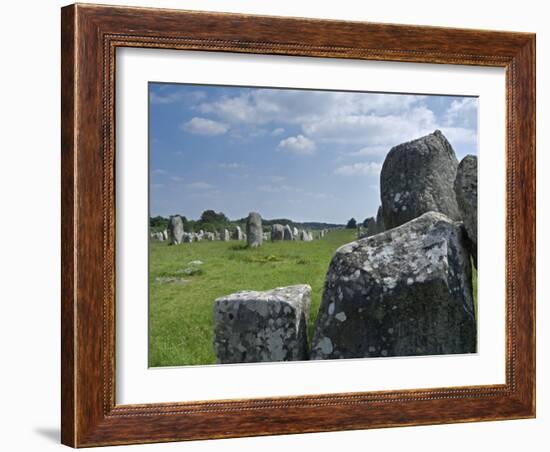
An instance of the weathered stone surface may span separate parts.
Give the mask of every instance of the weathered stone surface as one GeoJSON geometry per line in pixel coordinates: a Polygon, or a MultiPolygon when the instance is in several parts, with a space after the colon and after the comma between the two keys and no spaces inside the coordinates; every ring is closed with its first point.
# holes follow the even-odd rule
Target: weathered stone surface
{"type": "Polygon", "coordinates": [[[477,157],[472,155],[467,155],[460,163],[458,167],[454,187],[457,201],[465,228],[469,239],[471,242],[470,250],[477,267],[477,173],[477,157]]]}
{"type": "Polygon", "coordinates": [[[263,236],[262,219],[259,213],[255,212],[250,212],[247,219],[246,229],[247,243],[248,247],[255,248],[261,246],[263,241],[263,236]]]}
{"type": "Polygon", "coordinates": [[[299,235],[299,240],[308,242],[313,240],[313,237],[310,232],[309,232],[305,230],[300,230],[299,235]]]}
{"type": "Polygon", "coordinates": [[[409,142],[398,145],[391,149],[384,162],[380,177],[381,197],[385,229],[390,229],[405,223],[429,211],[441,212],[454,220],[459,220],[460,216],[453,186],[458,164],[453,148],[441,132],[437,129],[434,133],[409,142]]]}
{"type": "Polygon", "coordinates": [[[476,351],[476,325],[473,302],[470,259],[466,248],[464,226],[439,213],[429,212],[403,225],[380,234],[344,245],[337,250],[330,264],[326,279],[322,301],[314,329],[311,359],[321,359],[471,353],[476,351]]]}
{"type": "Polygon", "coordinates": [[[264,292],[244,291],[216,299],[214,305],[214,348],[218,363],[243,363],[304,360],[308,358],[307,329],[307,321],[311,300],[311,287],[307,285],[294,285],[296,286],[283,287],[264,292]]]}
{"type": "Polygon", "coordinates": [[[274,224],[272,225],[271,234],[271,239],[272,241],[283,240],[284,238],[284,226],[280,224],[274,224]]]}
{"type": "Polygon", "coordinates": [[[170,217],[168,225],[168,230],[170,238],[170,243],[174,245],[183,243],[182,242],[184,232],[183,221],[182,217],[178,215],[170,217]]]}
{"type": "Polygon", "coordinates": [[[221,241],[229,241],[231,237],[229,232],[227,229],[223,229],[225,230],[221,231],[220,238],[221,241]]]}
{"type": "Polygon", "coordinates": [[[289,225],[285,225],[283,231],[283,239],[286,240],[293,240],[293,233],[291,228],[289,225]]]}

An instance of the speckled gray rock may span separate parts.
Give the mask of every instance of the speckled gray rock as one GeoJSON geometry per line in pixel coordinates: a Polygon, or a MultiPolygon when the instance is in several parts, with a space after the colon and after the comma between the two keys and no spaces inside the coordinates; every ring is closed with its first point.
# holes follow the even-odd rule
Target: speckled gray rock
{"type": "Polygon", "coordinates": [[[291,227],[289,225],[285,225],[283,231],[283,239],[286,240],[293,240],[293,235],[291,227]]]}
{"type": "Polygon", "coordinates": [[[214,305],[214,349],[218,363],[238,363],[308,360],[307,321],[311,300],[311,287],[304,284],[278,288],[266,292],[244,291],[216,299],[214,305]]]}
{"type": "Polygon", "coordinates": [[[255,212],[250,212],[247,219],[246,229],[247,243],[249,247],[254,248],[258,247],[262,245],[263,239],[262,219],[259,213],[255,212]]]}
{"type": "Polygon", "coordinates": [[[386,157],[381,171],[380,178],[381,197],[385,229],[390,229],[405,223],[429,211],[434,211],[442,213],[454,220],[459,220],[460,216],[453,186],[458,164],[453,148],[441,132],[437,129],[434,133],[412,141],[401,144],[392,148],[386,157]]]}
{"type": "Polygon", "coordinates": [[[477,157],[472,155],[467,155],[460,163],[458,167],[454,187],[457,201],[468,237],[471,241],[471,245],[470,249],[477,266],[477,172],[477,157]]]}
{"type": "Polygon", "coordinates": [[[380,234],[344,245],[337,250],[330,264],[325,283],[321,305],[314,329],[311,359],[321,359],[399,356],[467,353],[476,352],[476,323],[474,315],[470,260],[465,245],[466,238],[463,226],[440,213],[429,212],[403,225],[380,234]]]}
{"type": "Polygon", "coordinates": [[[170,217],[168,225],[168,230],[170,238],[170,243],[174,245],[181,244],[183,239],[184,230],[182,217],[178,215],[170,217]]]}
{"type": "Polygon", "coordinates": [[[280,224],[274,224],[272,225],[271,234],[271,239],[272,241],[283,240],[284,238],[284,226],[280,224]]]}

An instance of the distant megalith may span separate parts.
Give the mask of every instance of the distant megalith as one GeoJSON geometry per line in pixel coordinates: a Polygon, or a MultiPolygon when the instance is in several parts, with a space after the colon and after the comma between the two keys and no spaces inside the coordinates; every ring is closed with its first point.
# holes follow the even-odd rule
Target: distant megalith
{"type": "Polygon", "coordinates": [[[454,188],[458,205],[467,234],[471,242],[471,249],[472,255],[477,267],[477,157],[472,155],[468,155],[459,163],[457,171],[456,178],[454,182],[454,188]]]}
{"type": "Polygon", "coordinates": [[[247,219],[246,228],[247,245],[252,248],[258,247],[262,245],[263,237],[262,219],[259,213],[255,212],[250,212],[247,219]]]}
{"type": "Polygon", "coordinates": [[[300,230],[299,233],[299,240],[303,241],[308,242],[313,240],[313,237],[311,233],[305,230],[300,230]]]}
{"type": "Polygon", "coordinates": [[[183,240],[184,230],[182,217],[179,215],[175,215],[170,217],[168,225],[168,230],[170,238],[170,243],[174,245],[181,244],[183,240]]]}
{"type": "Polygon", "coordinates": [[[318,316],[315,324],[312,344],[311,359],[324,359],[471,353],[476,352],[476,325],[473,300],[470,262],[463,226],[440,213],[429,212],[403,225],[380,234],[344,245],[337,250],[329,266],[318,316]]]}
{"type": "Polygon", "coordinates": [[[377,213],[376,220],[376,229],[377,233],[380,233],[385,231],[386,230],[384,222],[382,206],[379,206],[377,213]]]}
{"type": "Polygon", "coordinates": [[[225,229],[221,231],[220,236],[220,240],[223,241],[230,241],[231,236],[230,235],[229,231],[226,229],[225,229]]]}
{"type": "Polygon", "coordinates": [[[286,240],[293,240],[293,233],[291,228],[288,224],[284,226],[283,233],[283,239],[286,240]]]}
{"type": "Polygon", "coordinates": [[[380,174],[380,185],[384,224],[387,230],[403,224],[429,211],[433,211],[442,213],[454,220],[459,220],[460,216],[453,186],[458,164],[453,148],[441,132],[437,129],[434,133],[399,145],[392,148],[386,157],[380,174]]]}
{"type": "Polygon", "coordinates": [[[233,237],[231,237],[235,240],[244,240],[244,236],[240,226],[236,226],[236,227],[233,233],[233,237]]]}
{"type": "Polygon", "coordinates": [[[297,231],[299,230],[295,227],[292,228],[292,233],[294,240],[298,240],[299,231],[297,231]]]}
{"type": "Polygon", "coordinates": [[[284,226],[280,224],[274,224],[272,225],[271,234],[271,240],[274,241],[283,240],[284,238],[284,226]]]}
{"type": "Polygon", "coordinates": [[[377,228],[376,221],[374,217],[370,217],[365,220],[366,233],[366,237],[368,237],[376,234],[377,232],[377,228]]]}
{"type": "Polygon", "coordinates": [[[241,363],[308,360],[307,321],[311,300],[311,287],[304,284],[278,288],[264,292],[250,291],[238,292],[215,300],[214,309],[214,348],[218,363],[241,363]]]}

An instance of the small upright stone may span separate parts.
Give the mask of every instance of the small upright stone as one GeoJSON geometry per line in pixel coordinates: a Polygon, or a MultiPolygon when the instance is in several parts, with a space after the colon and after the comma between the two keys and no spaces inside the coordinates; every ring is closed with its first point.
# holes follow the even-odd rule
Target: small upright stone
{"type": "Polygon", "coordinates": [[[299,236],[299,240],[307,242],[312,241],[313,239],[312,234],[305,230],[300,230],[299,236]]]}
{"type": "Polygon", "coordinates": [[[298,230],[296,227],[293,227],[292,232],[292,234],[295,240],[298,240],[299,231],[298,230]]]}
{"type": "Polygon", "coordinates": [[[284,226],[280,224],[273,224],[272,226],[271,235],[271,239],[272,241],[276,241],[283,240],[284,238],[284,226]]]}
{"type": "Polygon", "coordinates": [[[468,237],[471,242],[471,249],[472,255],[477,266],[477,171],[477,157],[472,155],[467,155],[460,163],[458,167],[454,187],[457,201],[468,237]]]}
{"type": "Polygon", "coordinates": [[[293,235],[292,230],[288,224],[284,226],[283,235],[283,239],[289,241],[293,240],[293,235]]]}
{"type": "Polygon", "coordinates": [[[377,234],[377,228],[376,221],[374,217],[370,217],[366,219],[366,225],[365,223],[366,229],[366,237],[369,237],[377,234]]]}
{"type": "Polygon", "coordinates": [[[223,241],[230,241],[230,234],[228,230],[227,229],[223,229],[220,235],[220,240],[223,241]]]}
{"type": "Polygon", "coordinates": [[[262,245],[263,237],[262,220],[260,214],[256,212],[250,212],[247,219],[246,232],[247,240],[247,244],[250,248],[254,248],[258,247],[262,245]]]}
{"type": "Polygon", "coordinates": [[[231,237],[235,240],[244,240],[244,236],[240,226],[236,226],[234,233],[233,231],[233,237],[231,237]]]}
{"type": "Polygon", "coordinates": [[[170,237],[171,244],[175,245],[183,243],[182,242],[184,232],[183,221],[182,217],[179,215],[174,215],[176,216],[171,216],[169,220],[168,229],[170,237]]]}
{"type": "Polygon", "coordinates": [[[451,145],[440,131],[436,129],[434,133],[393,147],[387,155],[383,164],[380,176],[380,190],[385,228],[390,229],[401,225],[429,211],[441,212],[453,220],[460,220],[460,215],[453,186],[458,164],[455,153],[451,145]]]}
{"type": "Polygon", "coordinates": [[[305,284],[278,288],[264,292],[252,291],[242,291],[216,299],[214,305],[214,348],[218,363],[241,363],[308,360],[307,321],[311,300],[311,287],[305,284]]]}
{"type": "Polygon", "coordinates": [[[384,232],[386,228],[385,227],[382,206],[379,206],[377,213],[376,220],[376,229],[377,233],[379,233],[384,232]]]}

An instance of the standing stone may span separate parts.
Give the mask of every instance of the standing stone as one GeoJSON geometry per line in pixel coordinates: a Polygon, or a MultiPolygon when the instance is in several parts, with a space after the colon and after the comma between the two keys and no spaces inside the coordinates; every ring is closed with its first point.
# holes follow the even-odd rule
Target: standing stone
{"type": "Polygon", "coordinates": [[[437,129],[434,133],[396,146],[390,150],[384,162],[380,177],[381,198],[385,228],[390,229],[403,224],[429,211],[433,211],[442,213],[454,220],[460,219],[460,215],[453,186],[458,164],[453,148],[441,132],[437,129]]]}
{"type": "Polygon", "coordinates": [[[477,267],[477,157],[472,155],[467,155],[459,164],[456,177],[454,184],[454,189],[456,194],[456,198],[468,237],[471,243],[470,249],[477,267]]]}
{"type": "Polygon", "coordinates": [[[379,206],[377,213],[376,220],[376,229],[377,233],[380,233],[385,231],[386,230],[384,222],[382,206],[379,206]]]}
{"type": "Polygon", "coordinates": [[[298,230],[296,227],[293,227],[292,232],[293,238],[296,240],[298,240],[299,231],[298,230]]]}
{"type": "Polygon", "coordinates": [[[285,225],[283,231],[283,240],[293,240],[293,235],[292,230],[289,225],[285,225]]]}
{"type": "Polygon", "coordinates": [[[214,305],[214,348],[218,363],[242,363],[304,360],[308,358],[307,329],[307,321],[311,300],[311,287],[304,284],[278,288],[266,292],[242,291],[216,299],[214,305]]]}
{"type": "Polygon", "coordinates": [[[254,248],[258,247],[262,245],[263,238],[263,234],[262,221],[260,214],[255,212],[250,212],[247,219],[246,229],[247,243],[248,247],[254,248]]]}
{"type": "Polygon", "coordinates": [[[231,237],[235,240],[243,240],[244,238],[242,231],[240,227],[241,226],[236,226],[236,228],[234,232],[233,233],[233,237],[231,237]]]}
{"type": "Polygon", "coordinates": [[[271,239],[272,241],[283,240],[284,238],[284,226],[280,224],[273,224],[272,226],[271,235],[271,239]]]}
{"type": "Polygon", "coordinates": [[[269,240],[269,234],[267,232],[263,232],[262,237],[263,235],[263,241],[265,241],[269,240]]]}
{"type": "Polygon", "coordinates": [[[182,217],[178,215],[170,217],[168,225],[168,229],[170,237],[171,244],[176,245],[182,243],[183,235],[184,234],[183,221],[182,217]]]}
{"type": "Polygon", "coordinates": [[[375,221],[374,217],[370,217],[366,219],[366,237],[369,237],[376,234],[377,232],[376,219],[375,221]]]}
{"type": "Polygon", "coordinates": [[[185,243],[189,243],[193,242],[194,238],[194,233],[184,233],[182,239],[183,242],[185,243]]]}
{"type": "Polygon", "coordinates": [[[221,232],[220,236],[220,240],[223,241],[229,241],[230,239],[230,234],[228,230],[226,229],[225,229],[221,232]]]}
{"type": "Polygon", "coordinates": [[[312,359],[353,358],[468,353],[476,352],[476,322],[474,312],[471,266],[463,226],[440,213],[430,212],[403,225],[380,234],[344,245],[337,250],[329,266],[319,313],[315,324],[312,345],[312,359]]]}
{"type": "Polygon", "coordinates": [[[308,231],[304,230],[300,230],[299,236],[299,240],[308,242],[313,240],[312,236],[311,235],[308,231]]]}

